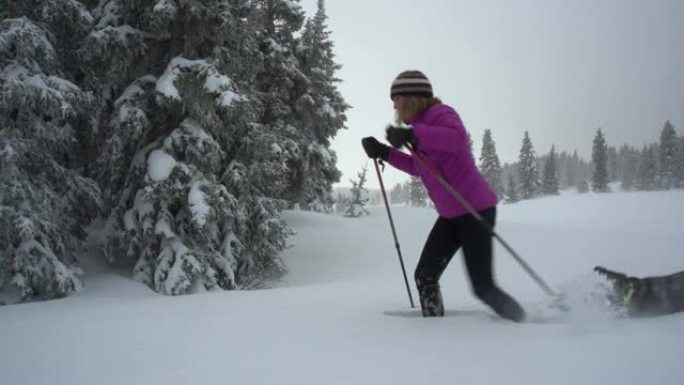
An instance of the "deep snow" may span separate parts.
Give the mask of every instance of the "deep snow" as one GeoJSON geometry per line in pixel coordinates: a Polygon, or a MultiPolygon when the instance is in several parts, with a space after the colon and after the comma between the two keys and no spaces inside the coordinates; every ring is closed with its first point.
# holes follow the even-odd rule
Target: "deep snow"
{"type": "MultiPolygon", "coordinates": [[[[684,193],[678,192],[565,195],[499,206],[498,231],[553,288],[566,294],[573,311],[565,314],[545,307],[545,294],[499,245],[495,253],[498,282],[527,308],[532,322],[517,324],[499,319],[472,297],[459,255],[441,278],[447,317],[424,320],[409,303],[384,207],[370,207],[371,216],[357,219],[301,212],[286,212],[285,217],[297,232],[283,258],[291,271],[271,289],[258,291],[216,292],[176,297],[163,296],[130,279],[128,272],[105,269],[96,256],[84,257],[85,287],[76,295],[59,300],[0,307],[0,384],[404,384],[667,384],[680,384],[684,376],[684,314],[645,319],[620,319],[611,314],[600,297],[602,280],[590,271],[597,264],[638,276],[664,274],[684,269],[684,256],[681,251],[684,193]]],[[[409,279],[436,214],[433,210],[394,206],[393,213],[409,279]]]]}

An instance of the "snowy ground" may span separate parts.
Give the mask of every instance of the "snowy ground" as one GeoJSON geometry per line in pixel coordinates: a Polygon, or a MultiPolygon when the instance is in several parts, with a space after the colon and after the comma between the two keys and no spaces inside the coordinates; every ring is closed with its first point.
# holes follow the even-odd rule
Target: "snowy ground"
{"type": "MultiPolygon", "coordinates": [[[[85,288],[78,294],[62,300],[0,307],[0,384],[14,385],[61,384],[418,384],[680,384],[684,375],[684,314],[645,319],[615,319],[593,294],[600,292],[600,281],[590,270],[597,264],[636,275],[655,275],[684,270],[684,254],[681,250],[684,192],[656,193],[572,194],[500,206],[498,231],[552,287],[567,294],[572,311],[564,315],[544,308],[544,294],[503,249],[497,247],[496,266],[499,284],[522,302],[535,322],[517,324],[498,319],[471,296],[460,258],[454,260],[443,276],[442,287],[448,316],[440,319],[423,319],[410,307],[383,206],[371,208],[371,217],[354,219],[299,212],[286,212],[286,218],[298,232],[284,258],[291,272],[271,290],[244,292],[217,292],[178,297],[161,296],[130,280],[125,272],[113,273],[94,260],[85,260],[85,288]]],[[[409,275],[435,217],[431,209],[392,208],[409,275]]]]}

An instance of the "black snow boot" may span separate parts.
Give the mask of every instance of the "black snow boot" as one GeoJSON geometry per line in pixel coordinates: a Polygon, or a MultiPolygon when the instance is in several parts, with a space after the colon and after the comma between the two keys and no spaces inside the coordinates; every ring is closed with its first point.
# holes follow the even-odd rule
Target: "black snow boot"
{"type": "Polygon", "coordinates": [[[518,302],[506,293],[497,287],[493,287],[482,292],[477,292],[476,294],[483,302],[489,306],[501,317],[516,322],[522,322],[525,318],[525,311],[518,303],[518,302]]]}
{"type": "Polygon", "coordinates": [[[444,308],[439,283],[434,278],[416,278],[416,282],[418,290],[423,317],[440,317],[444,316],[444,308]]]}

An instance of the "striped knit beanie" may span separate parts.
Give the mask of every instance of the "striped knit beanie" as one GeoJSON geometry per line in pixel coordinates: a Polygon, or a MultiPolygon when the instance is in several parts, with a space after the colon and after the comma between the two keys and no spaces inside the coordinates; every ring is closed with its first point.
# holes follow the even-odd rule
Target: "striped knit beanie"
{"type": "Polygon", "coordinates": [[[427,77],[421,71],[406,71],[399,74],[393,82],[391,86],[391,99],[396,95],[418,96],[427,97],[433,97],[432,87],[427,77]]]}

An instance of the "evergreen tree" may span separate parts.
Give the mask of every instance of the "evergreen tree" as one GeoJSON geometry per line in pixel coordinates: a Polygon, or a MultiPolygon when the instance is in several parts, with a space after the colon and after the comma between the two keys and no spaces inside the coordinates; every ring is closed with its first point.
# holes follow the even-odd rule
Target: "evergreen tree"
{"type": "Polygon", "coordinates": [[[502,170],[501,172],[502,178],[505,182],[507,184],[508,179],[508,175],[512,174],[517,175],[517,170],[516,165],[517,167],[517,162],[513,162],[515,163],[504,163],[502,166],[502,170]]]}
{"type": "MultiPolygon", "coordinates": [[[[301,69],[296,54],[297,42],[295,35],[304,25],[305,18],[303,10],[299,5],[299,1],[279,0],[256,0],[249,3],[255,8],[250,21],[257,31],[256,36],[260,55],[263,64],[255,79],[255,85],[258,101],[262,106],[258,120],[268,134],[268,141],[265,146],[278,146],[282,149],[281,158],[277,161],[281,169],[278,174],[283,176],[283,185],[270,191],[270,196],[294,203],[299,201],[304,194],[307,177],[317,178],[321,175],[312,176],[306,174],[307,171],[316,172],[322,170],[306,170],[306,164],[320,160],[335,163],[335,157],[317,143],[311,140],[311,133],[303,129],[304,124],[297,112],[297,100],[308,91],[309,81],[301,69]]],[[[327,196],[324,202],[318,202],[325,206],[329,203],[327,196]]],[[[312,199],[314,190],[309,190],[308,197],[312,199]]],[[[308,204],[304,201],[304,208],[308,208],[308,204]]],[[[319,187],[314,184],[311,189],[319,187]]]]}
{"type": "Polygon", "coordinates": [[[678,143],[678,150],[675,163],[675,187],[684,188],[684,136],[679,138],[678,143]]]}
{"type": "Polygon", "coordinates": [[[110,261],[131,261],[135,278],[164,294],[181,294],[195,290],[218,288],[228,289],[253,287],[266,278],[284,272],[279,256],[291,231],[279,217],[285,203],[276,199],[288,188],[288,171],[285,163],[294,147],[275,126],[262,124],[259,119],[263,116],[254,85],[263,65],[251,19],[257,12],[253,5],[237,1],[217,1],[149,2],[130,7],[116,1],[119,10],[114,17],[103,10],[98,24],[109,23],[89,39],[87,62],[113,61],[123,74],[113,79],[103,78],[110,89],[119,91],[102,97],[112,109],[103,111],[110,135],[103,144],[113,152],[102,151],[96,162],[96,175],[103,186],[109,186],[108,200],[112,208],[107,224],[108,233],[107,256],[110,261]],[[132,48],[112,50],[112,44],[139,45],[138,40],[118,36],[134,30],[148,42],[166,49],[143,51],[135,66],[121,65],[117,56],[92,56],[92,51],[139,52],[132,48]],[[102,39],[99,35],[113,31],[115,39],[102,39]],[[125,28],[118,25],[126,20],[133,24],[125,28]],[[151,73],[136,73],[138,68],[148,69],[151,73]]]}
{"type": "Polygon", "coordinates": [[[615,181],[620,179],[621,167],[620,169],[619,157],[617,149],[613,146],[607,146],[607,159],[608,181],[615,181]]]}
{"type": "Polygon", "coordinates": [[[349,198],[340,192],[338,192],[335,201],[335,212],[338,213],[342,214],[346,212],[348,208],[349,204],[349,198]]]}
{"type": "Polygon", "coordinates": [[[578,193],[583,194],[587,193],[590,191],[589,186],[589,184],[586,178],[582,178],[578,183],[577,188],[578,193]]]}
{"type": "Polygon", "coordinates": [[[426,203],[427,195],[426,191],[420,179],[416,177],[411,177],[409,184],[409,202],[411,206],[422,207],[426,207],[426,203]]]}
{"type": "Polygon", "coordinates": [[[559,195],[559,186],[556,168],[556,161],[555,146],[552,146],[551,150],[548,156],[544,166],[543,173],[542,192],[546,195],[559,195]]]}
{"type": "Polygon", "coordinates": [[[73,51],[79,46],[92,27],[92,19],[83,5],[76,1],[44,1],[16,2],[2,2],[0,29],[0,229],[0,292],[18,299],[62,297],[81,287],[81,273],[74,256],[84,246],[85,228],[102,210],[101,192],[95,183],[81,174],[87,164],[79,154],[91,145],[95,134],[90,122],[90,113],[94,106],[94,96],[79,85],[80,75],[73,51]]]}
{"type": "Polygon", "coordinates": [[[659,163],[660,167],[659,172],[659,182],[662,189],[668,190],[675,186],[676,182],[677,164],[678,141],[676,133],[672,124],[667,120],[661,133],[660,140],[659,163]]]}
{"type": "MultiPolygon", "coordinates": [[[[591,167],[584,159],[580,158],[576,150],[575,149],[571,155],[564,151],[560,153],[557,157],[556,167],[558,176],[559,190],[571,188],[577,188],[582,179],[589,175],[591,167]]],[[[546,155],[545,159],[549,157],[546,155]]]]}
{"type": "Polygon", "coordinates": [[[599,128],[595,136],[593,141],[592,162],[593,166],[592,181],[591,187],[594,192],[602,192],[600,193],[610,192],[608,169],[608,158],[606,140],[600,128],[599,128]]]}
{"type": "Polygon", "coordinates": [[[567,170],[568,179],[567,186],[570,187],[577,187],[580,181],[580,177],[579,176],[581,172],[580,167],[580,160],[577,151],[575,150],[572,155],[568,161],[567,170]]]}
{"type": "Polygon", "coordinates": [[[397,183],[392,189],[390,192],[390,199],[391,203],[395,204],[406,203],[408,199],[407,198],[408,195],[404,187],[403,183],[397,183]]]}
{"type": "Polygon", "coordinates": [[[621,160],[621,166],[622,172],[620,177],[621,185],[621,189],[625,191],[629,191],[633,189],[637,172],[637,168],[639,163],[639,152],[624,144],[620,149],[619,156],[621,160]]]}
{"type": "Polygon", "coordinates": [[[299,200],[302,208],[318,211],[329,211],[332,184],[339,181],[340,173],[336,166],[336,155],[330,148],[330,141],[344,125],[346,120],[345,112],[349,107],[344,101],[336,86],[340,81],[335,75],[341,66],[335,62],[332,43],[326,23],[327,18],[324,1],[319,0],[317,12],[313,18],[307,21],[300,40],[296,49],[296,53],[302,73],[306,76],[306,89],[295,102],[296,115],[300,123],[299,129],[303,131],[308,143],[302,147],[302,162],[299,166],[304,177],[302,184],[302,195],[299,200]]]}
{"type": "Polygon", "coordinates": [[[560,190],[568,188],[568,164],[569,156],[566,151],[561,151],[557,157],[557,164],[556,164],[558,180],[560,190]]]}
{"type": "Polygon", "coordinates": [[[541,183],[539,179],[539,173],[537,168],[535,152],[530,138],[526,130],[519,156],[518,175],[519,191],[521,199],[530,199],[540,194],[541,183]]]}
{"type": "Polygon", "coordinates": [[[405,196],[404,204],[409,205],[411,204],[411,191],[412,187],[411,186],[412,182],[411,178],[410,178],[403,183],[403,189],[405,196]]]}
{"type": "Polygon", "coordinates": [[[374,206],[376,206],[384,203],[382,197],[381,192],[377,190],[374,190],[369,192],[369,205],[374,206]]]}
{"type": "Polygon", "coordinates": [[[306,90],[307,79],[300,69],[295,54],[296,45],[295,34],[303,25],[305,18],[302,8],[298,4],[299,0],[290,1],[286,0],[252,0],[256,10],[252,21],[257,29],[259,49],[262,54],[264,65],[262,70],[257,76],[257,89],[260,93],[260,98],[264,106],[262,123],[269,125],[286,125],[290,124],[296,127],[298,122],[293,114],[294,108],[294,102],[299,94],[306,90]]]}
{"type": "Polygon", "coordinates": [[[496,152],[495,143],[492,137],[491,130],[486,129],[483,138],[483,142],[480,160],[480,168],[485,178],[490,185],[500,197],[504,197],[504,189],[501,174],[502,168],[498,156],[496,152]]]}
{"type": "Polygon", "coordinates": [[[635,186],[636,190],[643,191],[651,191],[657,188],[657,180],[656,175],[657,169],[656,152],[652,146],[644,146],[641,152],[639,164],[636,177],[635,186]]]}
{"type": "Polygon", "coordinates": [[[347,209],[344,216],[349,217],[359,217],[363,215],[369,215],[369,213],[365,207],[369,200],[368,195],[368,191],[365,187],[367,179],[367,166],[364,166],[361,171],[357,173],[357,180],[351,179],[350,182],[352,183],[351,196],[347,209]]]}
{"type": "Polygon", "coordinates": [[[506,202],[509,203],[515,203],[519,201],[518,188],[517,184],[514,177],[512,173],[508,175],[508,179],[506,191],[507,195],[506,196],[506,202]]]}
{"type": "Polygon", "coordinates": [[[15,290],[24,298],[61,296],[81,286],[72,254],[81,249],[86,227],[99,214],[105,218],[106,243],[101,246],[110,262],[129,263],[135,277],[161,293],[178,294],[210,288],[249,288],[285,270],[279,256],[291,231],[279,216],[287,205],[298,202],[311,209],[328,210],[332,203],[330,185],[340,177],[328,140],[343,126],[345,105],[335,88],[334,64],[326,35],[314,32],[324,30],[324,3],[319,3],[319,13],[297,41],[305,18],[297,0],[211,0],[139,1],[113,0],[85,1],[39,0],[27,2],[1,2],[0,11],[0,165],[0,220],[7,231],[0,233],[0,291],[15,290]],[[319,110],[305,108],[308,94],[319,110]]]}

